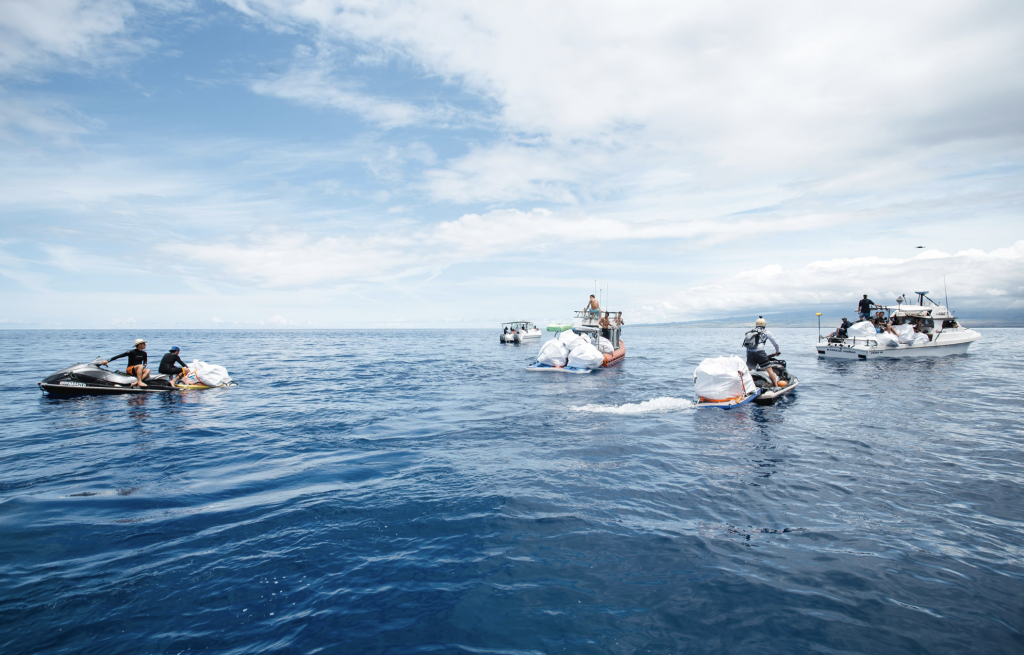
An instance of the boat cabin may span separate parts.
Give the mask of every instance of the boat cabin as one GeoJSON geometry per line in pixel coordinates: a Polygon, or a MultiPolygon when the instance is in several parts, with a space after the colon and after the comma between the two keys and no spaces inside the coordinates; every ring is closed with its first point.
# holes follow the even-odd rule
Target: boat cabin
{"type": "Polygon", "coordinates": [[[600,316],[596,315],[589,310],[579,310],[574,313],[576,321],[572,327],[573,331],[579,334],[594,335],[599,335],[609,340],[614,348],[618,349],[620,345],[620,340],[621,326],[612,317],[617,316],[617,312],[607,311],[609,318],[607,327],[601,326],[600,317],[605,315],[605,310],[601,310],[600,316]]]}

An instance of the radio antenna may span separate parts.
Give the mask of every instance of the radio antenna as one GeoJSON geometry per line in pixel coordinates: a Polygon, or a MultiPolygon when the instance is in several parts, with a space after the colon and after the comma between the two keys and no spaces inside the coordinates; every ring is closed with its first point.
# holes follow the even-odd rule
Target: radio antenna
{"type": "Polygon", "coordinates": [[[949,308],[948,297],[948,292],[946,288],[946,284],[945,275],[943,275],[944,289],[944,293],[947,312],[951,311],[950,310],[949,308]]]}

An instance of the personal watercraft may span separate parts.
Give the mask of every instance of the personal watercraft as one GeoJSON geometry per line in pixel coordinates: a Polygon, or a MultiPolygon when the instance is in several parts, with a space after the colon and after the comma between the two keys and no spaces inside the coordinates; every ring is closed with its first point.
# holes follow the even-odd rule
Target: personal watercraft
{"type": "Polygon", "coordinates": [[[38,384],[43,391],[55,395],[61,395],[143,393],[153,393],[187,389],[207,389],[212,387],[206,385],[184,384],[172,385],[170,377],[164,374],[153,373],[143,381],[148,386],[131,386],[136,382],[136,378],[121,371],[112,371],[100,364],[103,358],[98,358],[89,364],[79,363],[61,370],[47,377],[38,384]]]}
{"type": "Polygon", "coordinates": [[[777,359],[776,355],[769,355],[769,363],[755,367],[750,373],[760,392],[753,400],[757,405],[771,405],[779,398],[792,392],[799,384],[798,379],[787,372],[785,360],[777,359]],[[768,373],[768,369],[772,369],[781,385],[774,386],[768,373]]]}

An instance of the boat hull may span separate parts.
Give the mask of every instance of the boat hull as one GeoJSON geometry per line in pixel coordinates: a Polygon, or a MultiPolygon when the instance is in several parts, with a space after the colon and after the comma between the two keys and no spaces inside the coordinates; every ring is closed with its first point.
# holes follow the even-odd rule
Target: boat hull
{"type": "Polygon", "coordinates": [[[526,371],[539,372],[557,372],[575,374],[586,374],[591,373],[596,369],[578,368],[564,366],[566,367],[555,367],[542,364],[538,362],[535,362],[526,367],[526,371]]]}
{"type": "Polygon", "coordinates": [[[760,394],[760,388],[754,392],[740,400],[733,400],[720,402],[706,401],[699,401],[694,404],[694,408],[715,408],[727,410],[742,406],[755,400],[760,394]]]}
{"type": "Polygon", "coordinates": [[[81,384],[64,384],[39,382],[39,388],[50,395],[61,396],[131,394],[163,393],[175,390],[175,387],[166,386],[128,387],[118,387],[96,386],[81,384]]]}
{"type": "Polygon", "coordinates": [[[898,358],[937,357],[966,354],[973,340],[957,343],[924,345],[926,346],[903,346],[896,348],[886,348],[864,345],[849,346],[841,344],[817,344],[818,356],[824,358],[858,360],[885,358],[894,359],[898,358]]]}
{"type": "Polygon", "coordinates": [[[771,405],[779,399],[791,393],[799,384],[799,379],[792,377],[788,386],[766,391],[762,389],[760,394],[754,399],[754,403],[758,405],[771,405]]]}

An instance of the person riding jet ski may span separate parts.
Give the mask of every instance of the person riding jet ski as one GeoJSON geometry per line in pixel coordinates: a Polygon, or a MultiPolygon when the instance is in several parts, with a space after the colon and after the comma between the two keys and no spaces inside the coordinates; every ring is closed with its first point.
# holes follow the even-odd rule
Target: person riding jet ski
{"type": "MultiPolygon", "coordinates": [[[[755,323],[755,329],[748,331],[745,336],[743,344],[746,349],[746,361],[748,368],[752,370],[759,366],[765,366],[771,362],[764,348],[767,341],[771,341],[776,351],[774,355],[780,355],[780,348],[773,336],[766,328],[766,320],[760,316],[755,323]]],[[[778,386],[778,378],[773,370],[768,367],[767,372],[774,386],[778,386]]]]}
{"type": "Polygon", "coordinates": [[[131,386],[147,387],[143,380],[150,375],[150,370],[146,368],[148,361],[148,356],[145,350],[146,345],[146,341],[142,338],[134,340],[135,348],[115,356],[107,360],[101,361],[99,365],[105,365],[112,361],[125,357],[128,357],[128,365],[125,372],[130,376],[134,376],[138,379],[131,386]]]}
{"type": "Polygon", "coordinates": [[[162,357],[161,362],[158,369],[159,373],[167,375],[171,378],[171,384],[173,385],[190,372],[180,357],[180,348],[176,346],[171,348],[169,352],[162,357]]]}

